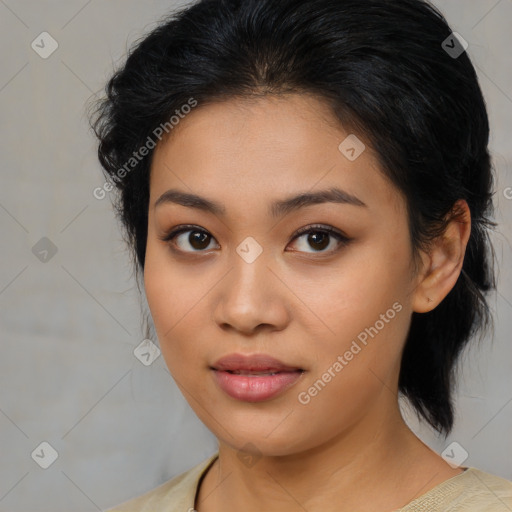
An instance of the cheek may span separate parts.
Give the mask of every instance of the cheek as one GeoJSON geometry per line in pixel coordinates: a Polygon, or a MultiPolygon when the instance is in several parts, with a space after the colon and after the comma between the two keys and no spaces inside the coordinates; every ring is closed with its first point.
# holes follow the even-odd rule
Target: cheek
{"type": "Polygon", "coordinates": [[[334,377],[329,376],[329,381],[325,375],[320,375],[310,383],[309,387],[304,386],[298,390],[297,397],[298,405],[295,406],[296,418],[308,420],[300,422],[301,436],[308,435],[313,439],[317,436],[328,438],[334,435],[356,423],[365,414],[369,411],[383,390],[382,383],[369,372],[365,364],[360,360],[354,359],[339,373],[333,371],[334,377]]]}
{"type": "MultiPolygon", "coordinates": [[[[175,267],[169,264],[169,256],[166,257],[166,251],[159,247],[153,242],[148,241],[145,260],[144,279],[145,293],[164,359],[169,362],[168,354],[172,340],[180,339],[179,332],[188,325],[187,316],[188,304],[193,298],[188,295],[187,291],[194,288],[186,276],[182,273],[176,272],[175,267]]],[[[179,348],[178,344],[174,343],[175,348],[179,348]]]]}
{"type": "Polygon", "coordinates": [[[197,273],[183,265],[173,264],[170,250],[161,242],[154,240],[151,234],[147,244],[144,275],[144,282],[146,295],[155,325],[161,334],[172,334],[170,330],[175,324],[178,328],[180,319],[184,317],[193,304],[199,301],[201,294],[201,280],[197,277],[197,273]]]}
{"type": "MultiPolygon", "coordinates": [[[[378,250],[368,245],[367,249],[358,251],[357,255],[343,261],[343,265],[328,274],[323,270],[318,270],[318,279],[310,273],[307,277],[297,275],[292,282],[296,283],[295,288],[312,311],[317,322],[322,324],[322,332],[327,340],[338,340],[348,342],[378,322],[376,330],[390,332],[391,324],[397,324],[396,319],[399,315],[398,309],[404,309],[407,291],[410,284],[407,271],[408,262],[391,250],[387,257],[381,246],[378,250]],[[402,307],[398,305],[392,308],[397,301],[402,307]]],[[[334,343],[332,348],[341,348],[334,343]]],[[[395,331],[398,326],[394,325],[395,331]]]]}
{"type": "Polygon", "coordinates": [[[390,246],[386,252],[384,244],[378,250],[368,245],[367,249],[359,251],[357,257],[323,282],[321,288],[322,292],[311,296],[310,309],[318,312],[324,326],[323,333],[313,350],[315,363],[306,385],[300,389],[307,392],[306,401],[318,392],[322,397],[311,399],[319,409],[330,400],[341,405],[363,403],[380,390],[384,384],[392,388],[394,379],[399,368],[402,348],[410,321],[410,307],[407,301],[407,292],[409,284],[408,261],[403,250],[399,253],[390,246]],[[309,393],[307,387],[318,383],[309,393]]]}
{"type": "Polygon", "coordinates": [[[308,418],[308,429],[301,427],[303,435],[307,429],[312,437],[322,431],[326,437],[333,435],[342,428],[347,428],[379,403],[391,405],[395,400],[395,388],[400,364],[402,341],[406,334],[408,322],[406,309],[400,302],[396,301],[388,307],[372,309],[378,312],[382,311],[387,322],[372,313],[365,313],[364,319],[350,317],[350,311],[345,311],[345,315],[338,318],[336,329],[340,333],[335,341],[323,343],[316,348],[316,362],[309,375],[297,390],[296,396],[298,417],[308,418]],[[330,418],[329,422],[324,421],[326,417],[330,418]]]}
{"type": "Polygon", "coordinates": [[[187,367],[187,374],[193,374],[204,369],[201,365],[205,359],[207,338],[204,333],[206,327],[204,307],[208,292],[218,280],[217,276],[212,275],[204,269],[200,271],[197,266],[172,264],[170,255],[165,247],[160,247],[157,243],[148,241],[145,264],[144,277],[145,290],[148,304],[155,327],[163,357],[171,374],[181,380],[187,380],[183,369],[187,367]]]}

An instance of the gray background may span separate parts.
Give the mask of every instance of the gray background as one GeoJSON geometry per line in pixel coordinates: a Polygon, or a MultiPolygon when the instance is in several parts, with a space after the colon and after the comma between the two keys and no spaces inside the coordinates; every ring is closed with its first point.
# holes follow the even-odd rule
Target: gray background
{"type": "MultiPolygon", "coordinates": [[[[122,60],[128,47],[178,3],[169,1],[113,0],[22,1],[0,0],[0,36],[2,47],[0,82],[2,181],[0,196],[1,257],[0,288],[1,351],[0,366],[0,511],[19,512],[35,511],[74,512],[101,510],[142,493],[198,463],[216,450],[216,442],[183,399],[160,358],[146,367],[132,353],[142,339],[137,291],[130,264],[108,197],[97,201],[91,191],[105,182],[96,159],[96,145],[87,125],[85,103],[102,88],[114,65],[122,60]],[[48,31],[60,46],[48,59],[42,59],[30,46],[42,31],[48,31]],[[45,440],[58,452],[58,459],[47,469],[42,469],[30,455],[45,440]],[[46,236],[58,250],[42,262],[32,250],[46,236]]],[[[455,31],[467,39],[488,105],[493,130],[491,146],[497,171],[495,220],[501,225],[493,238],[500,265],[498,293],[490,299],[496,323],[495,333],[463,355],[457,400],[458,414],[455,429],[446,442],[410,417],[411,426],[424,441],[440,453],[454,440],[470,454],[465,464],[512,479],[512,385],[512,347],[510,340],[512,309],[511,257],[512,253],[512,201],[504,196],[511,185],[512,69],[510,63],[512,0],[437,0],[455,31]]]]}

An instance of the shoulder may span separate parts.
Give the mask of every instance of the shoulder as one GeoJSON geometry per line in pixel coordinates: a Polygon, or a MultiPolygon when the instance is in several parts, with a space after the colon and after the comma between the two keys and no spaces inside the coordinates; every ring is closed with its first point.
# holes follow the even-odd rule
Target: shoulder
{"type": "Polygon", "coordinates": [[[473,480],[470,484],[468,481],[468,487],[472,490],[473,498],[468,503],[482,504],[481,511],[508,511],[512,510],[512,482],[501,477],[470,467],[468,476],[473,480]]]}
{"type": "Polygon", "coordinates": [[[413,501],[398,512],[412,512],[428,510],[432,512],[443,511],[450,507],[457,507],[453,509],[458,511],[485,512],[510,512],[512,508],[512,482],[501,477],[470,467],[460,474],[445,481],[413,501]]]}
{"type": "Polygon", "coordinates": [[[195,497],[199,481],[219,455],[215,454],[190,469],[144,494],[105,511],[106,512],[153,512],[156,510],[163,512],[185,511],[193,509],[195,497]]]}

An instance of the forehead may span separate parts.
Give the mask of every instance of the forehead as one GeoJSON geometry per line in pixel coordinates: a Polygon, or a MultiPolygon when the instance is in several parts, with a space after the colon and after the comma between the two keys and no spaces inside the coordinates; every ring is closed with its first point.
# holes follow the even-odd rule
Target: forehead
{"type": "Polygon", "coordinates": [[[401,200],[400,194],[382,173],[376,157],[363,134],[354,134],[336,119],[325,102],[309,95],[295,94],[283,96],[267,96],[254,99],[239,98],[198,106],[182,119],[166,139],[157,145],[152,162],[150,186],[150,209],[167,189],[173,188],[207,197],[214,197],[224,204],[233,204],[233,197],[252,206],[297,192],[320,190],[337,187],[357,197],[371,209],[383,204],[398,207],[401,200]]]}

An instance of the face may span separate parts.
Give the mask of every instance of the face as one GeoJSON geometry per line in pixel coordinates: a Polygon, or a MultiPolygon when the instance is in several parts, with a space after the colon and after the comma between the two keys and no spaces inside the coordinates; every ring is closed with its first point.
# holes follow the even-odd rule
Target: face
{"type": "MultiPolygon", "coordinates": [[[[310,449],[335,439],[366,417],[382,422],[396,405],[396,391],[401,351],[410,322],[413,288],[412,257],[404,198],[382,174],[368,143],[363,151],[349,139],[340,146],[350,133],[337,124],[325,104],[311,96],[293,95],[252,100],[237,99],[196,107],[155,149],[151,168],[148,231],[144,276],[146,295],[164,359],[179,388],[197,415],[221,442],[239,450],[251,442],[262,454],[283,455],[310,449]],[[236,354],[244,356],[267,355],[287,366],[272,377],[269,364],[257,368],[268,375],[254,375],[256,367],[245,368],[251,375],[233,375],[215,365],[222,357],[236,354]],[[288,202],[291,197],[338,189],[337,195],[288,202]],[[166,192],[171,190],[194,195],[215,204],[218,209],[206,208],[206,203],[166,192]]],[[[356,134],[364,142],[364,134],[356,134]]]]}

